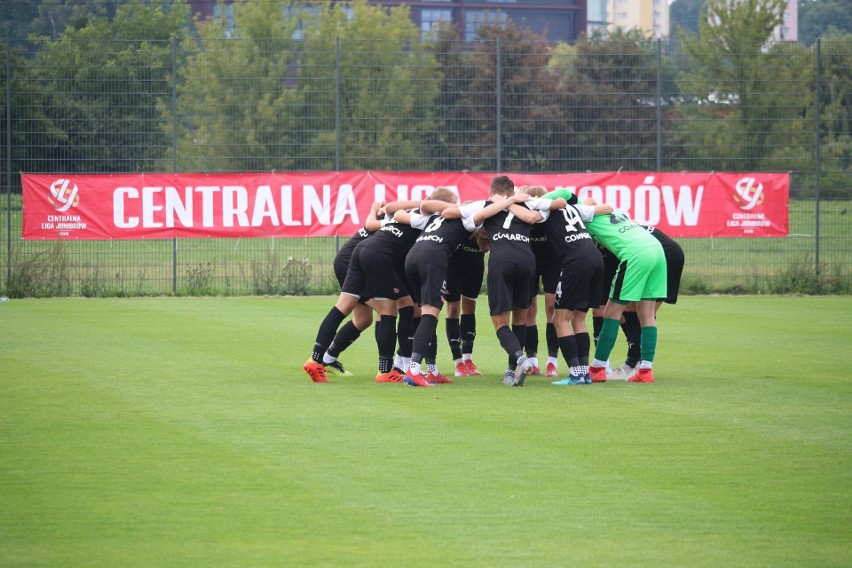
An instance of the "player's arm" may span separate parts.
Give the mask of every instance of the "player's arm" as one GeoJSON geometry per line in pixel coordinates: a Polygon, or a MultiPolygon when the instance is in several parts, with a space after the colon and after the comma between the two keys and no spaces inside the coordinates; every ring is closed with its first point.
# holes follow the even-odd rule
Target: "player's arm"
{"type": "Polygon", "coordinates": [[[379,213],[385,203],[377,201],[372,204],[371,209],[367,217],[365,224],[365,228],[367,231],[374,232],[380,230],[382,225],[381,221],[378,219],[379,213]]]}
{"type": "Polygon", "coordinates": [[[395,201],[385,204],[384,209],[385,213],[389,215],[395,215],[396,211],[407,209],[413,209],[419,207],[422,201],[405,200],[400,201],[395,201]]]}
{"type": "Polygon", "coordinates": [[[504,198],[498,195],[491,196],[492,203],[483,208],[474,214],[472,218],[476,226],[481,225],[485,219],[489,218],[506,209],[510,209],[518,203],[529,200],[529,195],[522,193],[516,193],[510,197],[504,198]]]}
{"type": "Polygon", "coordinates": [[[457,208],[456,204],[440,200],[432,200],[428,199],[421,202],[418,207],[423,214],[435,214],[451,208],[457,208]]]}
{"type": "Polygon", "coordinates": [[[411,225],[412,219],[412,214],[409,210],[405,209],[398,209],[393,215],[394,220],[400,223],[411,225]]]}

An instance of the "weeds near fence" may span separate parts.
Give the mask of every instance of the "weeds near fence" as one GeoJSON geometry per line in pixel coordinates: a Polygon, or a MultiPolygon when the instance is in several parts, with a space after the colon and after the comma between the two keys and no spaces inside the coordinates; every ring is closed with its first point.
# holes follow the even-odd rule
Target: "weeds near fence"
{"type": "Polygon", "coordinates": [[[127,277],[120,271],[113,273],[111,277],[103,274],[97,265],[80,283],[80,294],[85,297],[94,298],[119,297],[138,297],[152,295],[145,289],[146,275],[144,269],[137,273],[134,286],[128,286],[127,277]]]}
{"type": "Polygon", "coordinates": [[[184,281],[183,294],[190,296],[213,295],[217,294],[212,285],[215,270],[215,265],[210,262],[188,266],[186,270],[186,276],[184,281]]]}
{"type": "Polygon", "coordinates": [[[312,289],[311,283],[312,267],[309,258],[296,259],[290,255],[283,264],[280,256],[270,250],[261,258],[253,259],[251,263],[252,281],[254,293],[258,295],[307,295],[312,289]]]}
{"type": "Polygon", "coordinates": [[[57,241],[50,248],[26,257],[18,250],[13,253],[11,273],[7,287],[7,295],[14,298],[21,298],[30,297],[39,298],[70,295],[72,290],[70,265],[64,241],[57,241]]]}

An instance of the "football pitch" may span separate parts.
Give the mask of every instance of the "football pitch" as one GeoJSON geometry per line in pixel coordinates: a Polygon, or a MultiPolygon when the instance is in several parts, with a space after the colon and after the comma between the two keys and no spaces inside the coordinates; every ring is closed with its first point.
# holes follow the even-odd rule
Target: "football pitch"
{"type": "MultiPolygon", "coordinates": [[[[188,566],[539,567],[570,566],[852,566],[852,297],[681,296],[678,305],[661,308],[654,384],[609,383],[558,388],[543,377],[529,377],[524,388],[505,387],[500,382],[507,363],[488,318],[485,297],[480,300],[475,360],[485,374],[426,389],[374,382],[377,349],[369,331],[340,358],[355,375],[313,385],[302,370],[319,325],[335,298],[175,298],[11,300],[0,307],[0,566],[188,566]]],[[[444,374],[453,371],[440,319],[439,363],[444,374]]],[[[612,361],[620,364],[626,348],[620,336],[612,361]]]]}

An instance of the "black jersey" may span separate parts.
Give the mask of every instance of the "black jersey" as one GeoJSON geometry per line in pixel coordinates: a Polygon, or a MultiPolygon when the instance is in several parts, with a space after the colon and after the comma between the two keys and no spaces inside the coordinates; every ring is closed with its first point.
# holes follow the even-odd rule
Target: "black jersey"
{"type": "Polygon", "coordinates": [[[462,219],[445,219],[439,213],[429,217],[426,226],[416,240],[408,254],[408,260],[414,259],[418,262],[426,262],[446,264],[451,254],[463,243],[469,239],[470,233],[464,224],[462,219]]]}
{"type": "Polygon", "coordinates": [[[567,205],[566,207],[551,212],[550,216],[542,224],[546,233],[551,250],[561,262],[563,267],[577,268],[598,265],[602,262],[601,254],[581,218],[580,213],[575,206],[567,205]]]}
{"type": "MultiPolygon", "coordinates": [[[[504,262],[529,262],[534,264],[535,260],[530,244],[530,237],[533,226],[518,218],[509,211],[501,211],[495,215],[484,220],[483,227],[489,236],[490,246],[489,264],[504,262]]],[[[483,207],[492,204],[490,200],[484,202],[483,207]]],[[[519,203],[520,206],[525,207],[525,203],[519,203]]]]}
{"type": "Polygon", "coordinates": [[[355,247],[362,241],[374,233],[362,227],[354,235],[348,239],[338,251],[334,258],[333,265],[336,277],[341,285],[343,281],[355,247]]]}
{"type": "Polygon", "coordinates": [[[425,226],[426,217],[419,214],[419,210],[415,209],[412,213],[412,225],[398,222],[392,218],[385,222],[381,229],[377,231],[369,238],[365,239],[357,246],[363,249],[383,253],[388,260],[393,263],[404,262],[405,257],[425,226]]]}
{"type": "Polygon", "coordinates": [[[530,239],[530,243],[537,265],[547,264],[553,260],[553,253],[548,241],[548,234],[545,228],[545,223],[537,223],[531,227],[530,239]]]}
{"type": "Polygon", "coordinates": [[[654,226],[641,226],[644,228],[661,243],[667,258],[673,254],[678,254],[682,256],[682,249],[678,243],[670,237],[654,226]]]}
{"type": "Polygon", "coordinates": [[[355,234],[350,237],[338,251],[336,255],[336,259],[339,259],[348,263],[354,249],[361,241],[373,234],[373,232],[366,229],[367,228],[361,227],[355,234]]]}

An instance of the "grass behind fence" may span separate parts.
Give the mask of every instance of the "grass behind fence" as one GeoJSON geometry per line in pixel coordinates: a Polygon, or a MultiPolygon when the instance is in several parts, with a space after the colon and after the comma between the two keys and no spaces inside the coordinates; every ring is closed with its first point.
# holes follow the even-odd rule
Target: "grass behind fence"
{"type": "MultiPolygon", "coordinates": [[[[42,297],[76,295],[98,297],[160,295],[295,295],[336,293],[338,289],[331,265],[335,252],[347,237],[236,239],[194,239],[115,241],[20,241],[20,211],[19,207],[13,216],[12,278],[7,281],[6,254],[0,264],[3,293],[15,297],[42,297]]],[[[823,201],[820,206],[820,247],[817,253],[815,202],[798,200],[790,202],[790,236],[781,238],[678,238],[687,255],[682,290],[686,293],[852,293],[852,222],[847,214],[852,201],[823,201]]],[[[0,219],[3,241],[6,218],[0,219]]]]}
{"type": "MultiPolygon", "coordinates": [[[[427,390],[375,383],[376,345],[368,332],[343,355],[356,376],[313,385],[301,371],[319,321],[334,298],[185,298],[12,300],[0,305],[5,337],[0,360],[0,566],[36,566],[444,566],[449,567],[656,566],[848,567],[852,537],[852,420],[850,413],[851,297],[694,296],[662,309],[655,385],[606,384],[561,388],[533,376],[521,390],[500,385],[505,359],[481,305],[475,356],[486,375],[427,390]]],[[[438,361],[448,371],[447,350],[442,341],[438,361]]],[[[614,360],[624,354],[621,339],[614,360]]]]}

